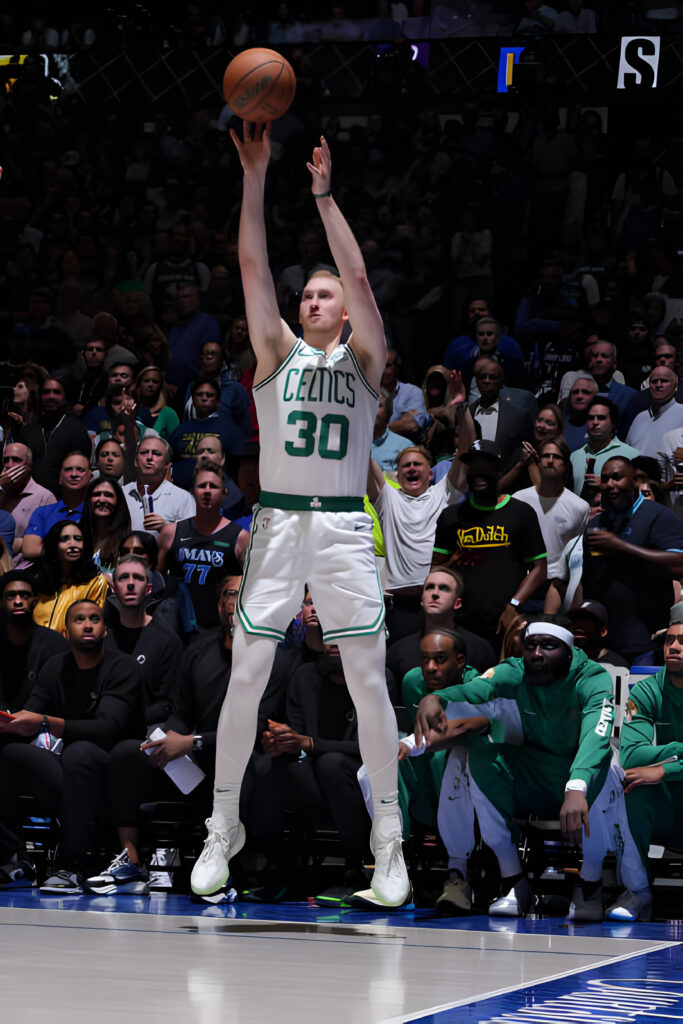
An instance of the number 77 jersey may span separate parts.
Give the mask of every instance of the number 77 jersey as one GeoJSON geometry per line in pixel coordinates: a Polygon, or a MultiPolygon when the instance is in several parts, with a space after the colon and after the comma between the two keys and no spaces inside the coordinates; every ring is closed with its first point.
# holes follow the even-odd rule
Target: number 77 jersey
{"type": "Polygon", "coordinates": [[[262,490],[287,495],[309,494],[324,497],[362,497],[366,490],[368,467],[378,396],[362,374],[354,352],[348,345],[340,344],[330,356],[299,339],[277,371],[253,388],[261,440],[260,465],[260,481],[262,490]]]}

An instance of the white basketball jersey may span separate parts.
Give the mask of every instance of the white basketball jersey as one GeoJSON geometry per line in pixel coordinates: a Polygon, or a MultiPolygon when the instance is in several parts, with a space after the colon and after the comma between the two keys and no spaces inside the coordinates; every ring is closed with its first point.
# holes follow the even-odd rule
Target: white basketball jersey
{"type": "Polygon", "coordinates": [[[340,344],[329,358],[300,339],[276,372],[253,388],[261,439],[260,462],[260,486],[265,491],[294,495],[308,494],[331,497],[361,497],[366,493],[368,468],[378,395],[363,376],[354,353],[347,345],[340,344]]]}

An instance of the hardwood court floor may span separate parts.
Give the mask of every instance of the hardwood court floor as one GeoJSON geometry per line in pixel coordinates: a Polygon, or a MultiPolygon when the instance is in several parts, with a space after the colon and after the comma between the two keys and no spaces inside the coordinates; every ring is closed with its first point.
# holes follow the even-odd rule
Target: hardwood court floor
{"type": "Polygon", "coordinates": [[[573,985],[588,972],[604,972],[624,962],[637,978],[651,976],[651,958],[679,951],[676,925],[618,925],[567,926],[560,920],[491,923],[484,917],[442,921],[427,912],[389,916],[318,910],[305,903],[260,907],[238,904],[220,907],[198,906],[179,896],[121,897],[43,897],[32,891],[0,894],[0,962],[3,978],[2,1021],[101,1024],[146,1021],[252,1024],[367,1024],[416,1020],[442,1023],[499,1020],[494,998],[505,993],[520,994],[524,1005],[567,976],[573,985]]]}

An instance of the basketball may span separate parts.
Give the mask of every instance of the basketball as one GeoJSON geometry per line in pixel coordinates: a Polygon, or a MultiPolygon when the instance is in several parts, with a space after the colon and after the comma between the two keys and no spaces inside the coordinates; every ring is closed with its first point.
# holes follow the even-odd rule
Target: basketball
{"type": "Polygon", "coordinates": [[[223,92],[226,102],[238,117],[250,122],[259,123],[275,120],[283,115],[292,103],[296,87],[295,73],[288,61],[276,51],[264,48],[250,48],[237,55],[226,68],[223,80],[223,92]]]}

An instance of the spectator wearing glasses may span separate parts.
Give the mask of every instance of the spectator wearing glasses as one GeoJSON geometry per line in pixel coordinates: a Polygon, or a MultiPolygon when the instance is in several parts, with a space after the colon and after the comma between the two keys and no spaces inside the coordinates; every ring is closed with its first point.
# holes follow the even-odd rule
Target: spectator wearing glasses
{"type": "Polygon", "coordinates": [[[530,442],[534,434],[534,426],[538,410],[536,399],[529,392],[504,386],[504,373],[502,365],[490,357],[482,357],[474,364],[474,376],[480,392],[480,398],[470,405],[470,411],[474,420],[479,424],[482,439],[495,443],[501,452],[501,471],[504,475],[517,461],[524,442],[530,442]]]}

